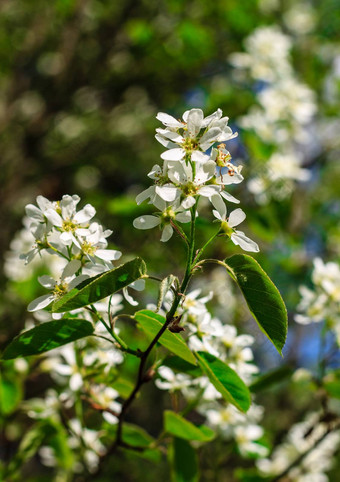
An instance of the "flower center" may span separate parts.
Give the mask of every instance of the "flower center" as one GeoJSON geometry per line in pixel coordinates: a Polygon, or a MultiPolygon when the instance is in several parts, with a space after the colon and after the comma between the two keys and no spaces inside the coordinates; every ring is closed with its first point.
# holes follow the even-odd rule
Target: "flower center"
{"type": "Polygon", "coordinates": [[[194,196],[196,193],[197,195],[198,187],[192,182],[190,182],[182,186],[181,187],[182,192],[185,197],[192,196],[194,196]]]}

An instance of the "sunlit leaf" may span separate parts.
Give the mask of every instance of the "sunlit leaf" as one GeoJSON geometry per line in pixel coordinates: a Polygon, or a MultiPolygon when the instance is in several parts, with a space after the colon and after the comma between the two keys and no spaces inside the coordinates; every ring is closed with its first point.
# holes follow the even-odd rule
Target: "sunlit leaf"
{"type": "MultiPolygon", "coordinates": [[[[159,340],[159,343],[169,350],[188,362],[192,364],[197,364],[194,356],[182,338],[179,333],[173,333],[166,329],[159,340]]],[[[144,332],[150,336],[155,337],[162,327],[165,322],[165,318],[164,317],[149,310],[142,310],[134,314],[136,320],[144,332]]]]}
{"type": "Polygon", "coordinates": [[[248,255],[241,254],[237,254],[225,260],[229,273],[238,284],[242,292],[250,310],[261,329],[272,342],[280,354],[285,343],[287,334],[288,323],[286,307],[278,290],[268,276],[255,259],[248,255]]]}
{"type": "Polygon", "coordinates": [[[237,407],[241,411],[245,412],[249,409],[251,402],[250,393],[247,386],[245,384],[235,371],[231,369],[228,365],[209,353],[200,351],[196,353],[200,366],[216,389],[220,392],[224,399],[237,407]]]}
{"type": "Polygon", "coordinates": [[[15,337],[12,341],[6,348],[3,355],[3,359],[10,359],[32,355],[36,355],[48,351],[92,334],[94,330],[93,326],[89,321],[78,319],[63,319],[44,323],[15,337]]]}
{"type": "Polygon", "coordinates": [[[208,427],[203,425],[199,427],[190,422],[179,415],[172,411],[164,411],[164,428],[166,432],[177,437],[187,440],[193,440],[203,442],[207,442],[212,440],[215,436],[215,432],[208,427]]]}
{"type": "Polygon", "coordinates": [[[65,295],[53,303],[52,308],[52,312],[62,313],[83,307],[96,302],[118,291],[146,275],[146,266],[144,262],[141,258],[136,258],[118,267],[84,281],[65,295]]]}

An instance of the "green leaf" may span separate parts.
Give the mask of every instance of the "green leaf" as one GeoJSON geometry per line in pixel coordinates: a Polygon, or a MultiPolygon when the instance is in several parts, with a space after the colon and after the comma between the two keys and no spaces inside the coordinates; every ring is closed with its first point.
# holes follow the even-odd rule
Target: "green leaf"
{"type": "Polygon", "coordinates": [[[192,447],[189,442],[179,438],[174,438],[172,449],[170,452],[170,457],[172,472],[172,482],[199,482],[198,461],[196,451],[192,447]]]}
{"type": "Polygon", "coordinates": [[[141,258],[136,258],[116,268],[86,280],[73,289],[64,296],[55,301],[52,306],[52,312],[62,313],[83,307],[96,302],[114,293],[127,286],[133,282],[143,277],[146,273],[146,266],[144,262],[141,258]]]}
{"type": "Polygon", "coordinates": [[[168,367],[174,371],[188,374],[197,377],[202,375],[202,371],[200,367],[198,365],[194,366],[190,363],[187,362],[181,358],[180,357],[171,355],[165,358],[162,364],[163,366],[167,366],[168,367]]]}
{"type": "Polygon", "coordinates": [[[22,388],[21,384],[18,380],[14,380],[0,379],[0,414],[8,415],[14,411],[21,400],[22,396],[22,388]]]}
{"type": "Polygon", "coordinates": [[[123,398],[127,399],[133,390],[134,386],[132,382],[121,377],[120,377],[114,381],[111,385],[123,398]]]}
{"type": "MultiPolygon", "coordinates": [[[[161,460],[161,453],[159,449],[150,445],[155,442],[155,439],[142,428],[134,424],[124,423],[122,431],[122,438],[124,442],[132,447],[138,447],[139,451],[125,447],[124,446],[124,451],[128,452],[132,456],[138,457],[149,460],[155,463],[159,463],[161,460]]],[[[109,427],[110,433],[115,438],[117,427],[112,425],[109,427]]]]}
{"type": "Polygon", "coordinates": [[[92,334],[94,329],[91,323],[85,320],[77,319],[63,319],[44,323],[15,337],[12,341],[6,348],[3,355],[3,359],[11,359],[23,356],[36,355],[53,349],[92,334]]]}
{"type": "Polygon", "coordinates": [[[178,278],[171,274],[170,275],[163,279],[161,283],[160,282],[159,294],[156,311],[158,312],[160,309],[164,300],[165,296],[170,289],[176,279],[178,283],[178,278]]]}
{"type": "Polygon", "coordinates": [[[324,377],[323,382],[323,386],[330,396],[334,398],[340,398],[340,370],[335,370],[331,372],[330,372],[324,377]]]}
{"type": "Polygon", "coordinates": [[[272,342],[282,356],[282,349],[286,340],[288,324],[287,313],[286,307],[278,290],[268,276],[255,259],[248,255],[241,254],[237,254],[225,260],[228,272],[238,284],[244,296],[250,310],[261,329],[272,342]]]}
{"type": "Polygon", "coordinates": [[[276,385],[286,379],[291,377],[294,371],[291,367],[287,366],[282,366],[277,369],[269,372],[261,376],[257,377],[254,381],[249,387],[252,393],[256,393],[271,387],[272,386],[276,385]]]}
{"type": "Polygon", "coordinates": [[[245,412],[249,409],[251,402],[250,393],[248,388],[234,370],[233,370],[225,363],[220,360],[210,353],[199,351],[196,354],[200,366],[216,389],[220,392],[224,399],[236,406],[240,410],[245,412]]]}
{"type": "Polygon", "coordinates": [[[215,436],[215,432],[208,427],[203,425],[198,427],[193,424],[179,415],[171,411],[164,411],[164,428],[166,432],[177,437],[187,440],[193,440],[203,442],[207,442],[212,440],[215,436]]]}
{"type": "MultiPolygon", "coordinates": [[[[159,343],[169,350],[188,362],[195,365],[196,361],[194,356],[182,338],[179,333],[173,333],[166,329],[159,340],[159,343]]],[[[155,337],[160,330],[162,326],[166,321],[164,317],[149,310],[142,310],[134,314],[136,320],[144,332],[151,337],[155,337]]]]}

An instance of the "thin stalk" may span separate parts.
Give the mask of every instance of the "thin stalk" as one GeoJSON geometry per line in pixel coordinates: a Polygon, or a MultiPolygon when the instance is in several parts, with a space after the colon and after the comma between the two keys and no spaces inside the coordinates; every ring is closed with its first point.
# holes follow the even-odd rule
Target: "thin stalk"
{"type": "Polygon", "coordinates": [[[122,439],[122,430],[126,412],[135,399],[142,385],[150,379],[145,372],[145,366],[149,355],[151,351],[173,320],[180,302],[186,290],[192,274],[192,263],[194,258],[195,236],[195,222],[197,201],[195,205],[191,209],[191,216],[192,216],[187,258],[186,269],[184,277],[180,287],[180,291],[176,293],[171,308],[167,314],[165,322],[146,350],[140,354],[140,363],[136,382],[133,390],[130,395],[123,404],[119,418],[116,441],[113,448],[116,446],[122,446],[124,443],[122,439]]]}

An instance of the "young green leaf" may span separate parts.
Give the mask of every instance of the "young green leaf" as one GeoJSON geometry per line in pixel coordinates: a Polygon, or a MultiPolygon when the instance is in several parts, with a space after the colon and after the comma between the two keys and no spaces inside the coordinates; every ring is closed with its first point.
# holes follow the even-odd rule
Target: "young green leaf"
{"type": "Polygon", "coordinates": [[[94,330],[93,326],[89,321],[78,319],[63,319],[44,323],[15,337],[12,341],[6,348],[3,355],[3,359],[10,359],[40,354],[92,334],[94,330]]]}
{"type": "Polygon", "coordinates": [[[236,406],[241,411],[245,412],[249,409],[251,402],[250,393],[247,386],[245,384],[235,371],[231,369],[228,365],[209,353],[200,351],[196,353],[199,364],[204,372],[215,387],[221,394],[225,400],[236,406]]]}
{"type": "Polygon", "coordinates": [[[160,309],[164,300],[165,296],[170,289],[176,279],[178,281],[177,277],[171,274],[170,275],[163,279],[160,285],[159,291],[159,295],[157,305],[156,311],[158,312],[160,309]]]}
{"type": "Polygon", "coordinates": [[[146,266],[144,261],[140,258],[136,258],[118,267],[86,280],[73,289],[65,295],[53,303],[52,308],[52,312],[62,313],[83,307],[96,302],[114,293],[127,286],[133,282],[143,277],[146,273],[146,266]]]}
{"type": "Polygon", "coordinates": [[[164,411],[164,428],[166,432],[177,437],[187,440],[193,440],[201,442],[208,442],[212,440],[215,436],[215,432],[208,427],[203,425],[199,427],[193,424],[179,415],[174,412],[170,411],[164,411]]]}
{"type": "Polygon", "coordinates": [[[272,342],[280,354],[285,343],[287,334],[288,323],[286,307],[278,290],[268,276],[255,259],[248,255],[238,254],[228,258],[224,262],[229,273],[239,286],[242,292],[250,310],[261,329],[272,342]]]}
{"type": "MultiPolygon", "coordinates": [[[[180,334],[170,332],[169,330],[166,330],[159,340],[159,343],[169,350],[193,365],[196,365],[196,359],[180,335],[180,334]]],[[[149,310],[142,310],[134,314],[134,316],[139,325],[145,333],[152,337],[155,337],[166,321],[164,317],[149,310]]]]}
{"type": "Polygon", "coordinates": [[[172,470],[171,475],[172,482],[199,482],[198,458],[196,452],[190,444],[190,443],[182,439],[178,438],[174,438],[173,444],[170,451],[169,456],[172,470]]]}

